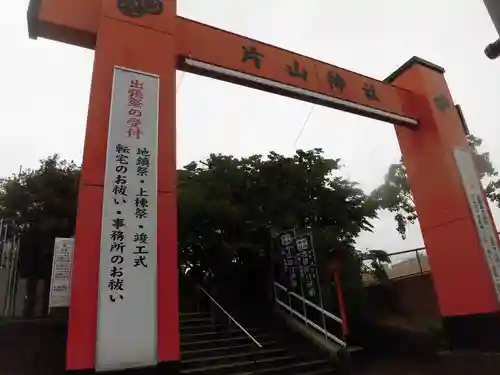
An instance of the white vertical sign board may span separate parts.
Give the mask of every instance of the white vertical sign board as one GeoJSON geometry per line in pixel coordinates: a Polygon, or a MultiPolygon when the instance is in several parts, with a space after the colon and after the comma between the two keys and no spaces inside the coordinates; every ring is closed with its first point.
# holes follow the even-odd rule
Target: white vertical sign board
{"type": "Polygon", "coordinates": [[[148,74],[115,67],[114,72],[110,115],[103,202],[102,230],[100,256],[98,316],[96,355],[96,371],[102,371],[149,366],[157,364],[157,176],[159,77],[148,74]]]}
{"type": "Polygon", "coordinates": [[[473,215],[477,231],[487,264],[488,265],[498,300],[500,301],[500,251],[497,240],[497,234],[492,220],[488,212],[485,200],[483,198],[483,192],[478,174],[475,168],[473,157],[469,151],[464,149],[456,148],[454,151],[455,158],[465,190],[470,208],[473,215]]]}
{"type": "Polygon", "coordinates": [[[71,276],[74,245],[74,238],[55,238],[52,268],[51,287],[49,301],[49,310],[54,307],[68,307],[70,304],[70,292],[71,276]]]}

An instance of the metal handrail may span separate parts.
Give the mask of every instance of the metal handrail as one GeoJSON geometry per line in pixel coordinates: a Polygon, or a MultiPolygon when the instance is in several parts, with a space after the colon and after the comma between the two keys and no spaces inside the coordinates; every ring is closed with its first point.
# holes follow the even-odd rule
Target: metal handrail
{"type": "MultiPolygon", "coordinates": [[[[290,294],[291,295],[310,306],[311,307],[322,313],[326,316],[339,323],[342,323],[342,319],[338,317],[310,301],[294,292],[289,292],[290,294]]],[[[277,282],[274,282],[275,286],[284,291],[287,291],[286,287],[285,287],[277,282]]]]}
{"type": "Polygon", "coordinates": [[[201,291],[213,302],[213,304],[217,306],[232,322],[250,338],[259,348],[263,347],[244,327],[239,323],[211,296],[203,287],[199,286],[201,291]]]}
{"type": "Polygon", "coordinates": [[[285,309],[292,314],[296,316],[300,319],[305,321],[306,323],[325,335],[340,345],[344,347],[346,347],[347,343],[342,340],[338,338],[309,319],[284,303],[278,299],[277,298],[276,302],[285,309]]]}
{"type": "MultiPolygon", "coordinates": [[[[346,347],[346,342],[345,342],[329,332],[326,328],[325,322],[324,322],[324,327],[321,327],[311,320],[306,316],[305,307],[304,308],[304,316],[293,308],[280,301],[276,293],[276,288],[280,289],[286,292],[290,296],[292,296],[300,300],[304,303],[315,309],[321,313],[323,317],[327,316],[338,323],[342,324],[342,320],[336,316],[310,301],[304,298],[296,293],[290,291],[285,287],[279,283],[275,281],[274,283],[275,291],[275,299],[276,303],[282,307],[290,313],[302,320],[308,325],[314,328],[318,331],[322,333],[327,337],[344,347],[346,347]]],[[[291,304],[290,300],[288,304],[291,304]]]]}

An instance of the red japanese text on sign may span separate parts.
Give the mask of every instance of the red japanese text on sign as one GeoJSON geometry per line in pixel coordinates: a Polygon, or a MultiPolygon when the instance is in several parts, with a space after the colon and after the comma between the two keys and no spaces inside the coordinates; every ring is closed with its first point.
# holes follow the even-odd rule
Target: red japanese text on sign
{"type": "Polygon", "coordinates": [[[127,130],[126,135],[130,138],[140,139],[143,133],[142,128],[142,119],[141,121],[144,96],[143,91],[144,83],[138,80],[131,80],[129,85],[128,92],[128,109],[127,130]]]}

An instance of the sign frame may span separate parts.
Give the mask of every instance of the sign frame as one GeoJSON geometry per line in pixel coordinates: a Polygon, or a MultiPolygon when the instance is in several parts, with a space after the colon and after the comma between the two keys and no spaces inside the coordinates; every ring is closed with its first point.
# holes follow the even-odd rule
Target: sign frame
{"type": "Polygon", "coordinates": [[[154,366],[158,363],[157,310],[157,250],[158,200],[158,136],[160,77],[154,74],[126,68],[114,66],[108,134],[102,214],[101,244],[98,289],[98,301],[95,370],[104,371],[154,366]]]}
{"type": "Polygon", "coordinates": [[[74,238],[68,238],[56,237],[54,241],[54,246],[52,268],[50,289],[49,300],[49,307],[48,305],[49,315],[52,308],[68,307],[70,306],[71,284],[72,269],[73,263],[74,246],[75,242],[74,238]],[[69,269],[67,279],[60,284],[64,287],[65,286],[67,291],[65,296],[66,302],[58,303],[54,303],[54,288],[56,279],[56,275],[58,267],[58,255],[61,251],[58,251],[66,246],[69,246],[68,256],[69,258],[67,262],[69,265],[69,269]]]}

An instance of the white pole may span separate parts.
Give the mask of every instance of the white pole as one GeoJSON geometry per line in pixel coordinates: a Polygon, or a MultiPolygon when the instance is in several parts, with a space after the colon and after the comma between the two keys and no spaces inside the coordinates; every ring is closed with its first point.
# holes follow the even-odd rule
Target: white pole
{"type": "MultiPolygon", "coordinates": [[[[2,235],[3,225],[3,220],[4,222],[3,218],[1,219],[0,220],[0,244],[1,242],[2,235]]],[[[0,251],[1,253],[1,248],[0,251]]]]}
{"type": "Polygon", "coordinates": [[[19,265],[20,247],[20,240],[22,239],[18,235],[17,242],[15,256],[14,269],[13,286],[13,290],[11,306],[11,315],[15,317],[16,312],[15,311],[17,294],[18,280],[19,265]]]}
{"type": "Polygon", "coordinates": [[[0,219],[0,266],[1,268],[1,264],[3,255],[3,242],[2,238],[3,226],[3,219],[4,218],[0,219]]]}
{"type": "Polygon", "coordinates": [[[299,251],[297,245],[297,236],[296,229],[294,229],[294,238],[295,254],[294,261],[297,263],[296,268],[298,269],[301,295],[303,299],[302,300],[304,316],[304,323],[307,327],[308,324],[307,317],[307,309],[305,301],[306,295],[305,297],[304,290],[303,281],[304,277],[301,253],[299,251]]]}
{"type": "Polygon", "coordinates": [[[7,293],[7,299],[5,309],[5,317],[11,317],[11,312],[12,298],[15,270],[16,264],[15,259],[16,261],[16,253],[17,237],[15,234],[12,241],[11,249],[9,252],[9,271],[7,293]]]}
{"type": "Polygon", "coordinates": [[[325,312],[323,301],[322,290],[321,281],[320,283],[319,267],[317,263],[317,261],[315,251],[313,240],[313,235],[311,230],[309,233],[310,241],[311,239],[310,245],[312,249],[312,252],[314,260],[316,277],[316,282],[318,289],[320,306],[322,310],[321,314],[322,318],[322,323],[325,335],[325,338],[329,338],[327,336],[327,330],[325,312]]]}
{"type": "MultiPolygon", "coordinates": [[[[3,251],[4,253],[7,238],[8,230],[8,223],[5,223],[3,226],[3,241],[0,236],[0,266],[3,259],[3,251]]],[[[3,218],[2,221],[3,223],[3,218]]],[[[1,234],[1,230],[0,232],[1,234]]]]}
{"type": "Polygon", "coordinates": [[[6,242],[8,229],[8,223],[6,223],[4,224],[3,243],[5,243],[6,242]]]}

